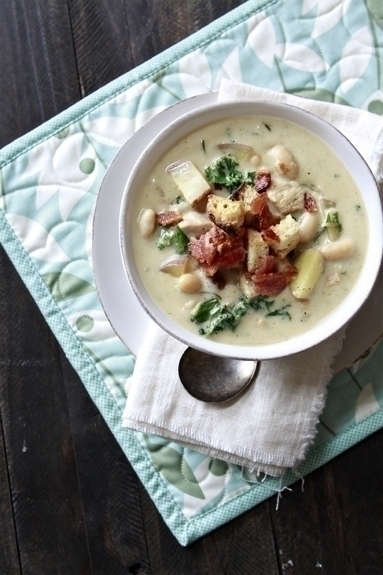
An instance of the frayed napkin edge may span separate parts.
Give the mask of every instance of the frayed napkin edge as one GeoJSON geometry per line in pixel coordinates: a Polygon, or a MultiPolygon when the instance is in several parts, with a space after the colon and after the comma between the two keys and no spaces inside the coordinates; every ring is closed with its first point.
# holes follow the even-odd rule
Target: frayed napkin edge
{"type": "Polygon", "coordinates": [[[143,421],[138,413],[131,412],[123,420],[122,425],[136,432],[158,435],[167,439],[178,443],[184,447],[193,448],[205,454],[248,469],[250,473],[263,473],[275,477],[281,477],[290,469],[297,473],[300,466],[305,459],[309,448],[313,444],[317,431],[319,417],[325,406],[328,384],[333,376],[332,364],[336,356],[340,351],[345,335],[345,328],[336,335],[321,343],[328,346],[326,352],[330,359],[328,365],[324,367],[321,379],[318,384],[322,391],[314,395],[311,405],[306,429],[302,437],[302,442],[298,454],[293,458],[288,458],[281,456],[258,452],[249,455],[238,446],[234,450],[228,450],[226,445],[216,443],[212,446],[211,436],[195,437],[193,433],[187,433],[187,442],[185,438],[185,428],[175,427],[167,421],[148,419],[143,421]]]}
{"type": "Polygon", "coordinates": [[[315,395],[313,399],[309,414],[309,419],[306,432],[303,436],[303,440],[300,454],[298,454],[295,464],[292,467],[293,471],[296,472],[307,456],[307,451],[313,443],[318,432],[318,425],[320,416],[325,406],[328,390],[328,385],[334,375],[332,367],[334,361],[336,357],[340,352],[346,335],[346,331],[347,325],[336,334],[336,335],[322,343],[327,343],[329,347],[328,353],[332,359],[326,367],[322,376],[322,385],[325,387],[323,392],[315,395]]]}

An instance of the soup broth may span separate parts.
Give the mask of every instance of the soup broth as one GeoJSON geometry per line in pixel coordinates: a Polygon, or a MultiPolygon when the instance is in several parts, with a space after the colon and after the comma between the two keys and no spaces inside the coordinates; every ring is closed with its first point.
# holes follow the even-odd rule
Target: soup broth
{"type": "Polygon", "coordinates": [[[319,322],[342,302],[360,274],[366,249],[368,236],[363,200],[353,180],[341,162],[323,141],[305,129],[289,121],[273,117],[250,116],[216,121],[193,132],[166,152],[151,171],[134,208],[133,250],[139,274],[149,294],[166,313],[189,330],[222,342],[241,345],[259,345],[280,342],[306,331],[319,322]],[[207,301],[214,312],[217,330],[211,327],[211,317],[206,322],[206,313],[197,313],[207,301]],[[186,243],[187,259],[176,254],[178,230],[180,239],[186,243]],[[198,197],[195,174],[208,184],[198,197]],[[213,246],[216,255],[205,254],[203,246],[213,246]],[[228,320],[219,319],[229,309],[228,320]]]}

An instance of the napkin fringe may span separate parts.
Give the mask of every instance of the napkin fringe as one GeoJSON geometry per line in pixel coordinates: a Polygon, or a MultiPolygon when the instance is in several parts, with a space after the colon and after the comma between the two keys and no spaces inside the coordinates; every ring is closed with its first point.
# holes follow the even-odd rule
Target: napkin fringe
{"type": "Polygon", "coordinates": [[[228,447],[226,443],[222,441],[222,445],[216,441],[216,445],[212,447],[212,440],[211,436],[205,433],[196,433],[192,429],[187,430],[183,427],[179,426],[169,426],[169,421],[154,421],[151,419],[141,420],[139,414],[130,412],[128,417],[124,418],[123,425],[135,431],[163,436],[184,446],[189,447],[192,445],[202,452],[212,457],[223,459],[231,463],[248,468],[250,472],[261,472],[276,476],[280,475],[275,468],[283,467],[283,472],[288,468],[292,468],[297,460],[283,456],[259,452],[250,452],[241,446],[228,447]],[[187,435],[187,441],[184,440],[187,435]]]}
{"type": "Polygon", "coordinates": [[[371,167],[375,175],[379,188],[380,196],[383,201],[383,133],[381,133],[377,139],[374,150],[372,154],[371,161],[371,167]]]}

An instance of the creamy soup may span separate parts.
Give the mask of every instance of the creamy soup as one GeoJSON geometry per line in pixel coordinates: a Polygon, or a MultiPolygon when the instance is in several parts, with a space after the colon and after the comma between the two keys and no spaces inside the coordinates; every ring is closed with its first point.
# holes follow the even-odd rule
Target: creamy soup
{"type": "Polygon", "coordinates": [[[319,322],[343,301],[360,274],[368,237],[363,200],[347,170],[324,142],[303,128],[288,121],[271,117],[252,117],[218,121],[197,130],[171,148],[153,168],[135,206],[133,248],[139,273],[149,294],[166,313],[188,330],[226,343],[244,345],[277,343],[302,333],[319,322]]]}

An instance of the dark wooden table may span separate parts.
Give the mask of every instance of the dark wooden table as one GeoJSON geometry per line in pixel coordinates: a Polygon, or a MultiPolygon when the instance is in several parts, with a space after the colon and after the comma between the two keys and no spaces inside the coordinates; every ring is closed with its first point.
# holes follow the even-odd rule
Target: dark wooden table
{"type": "MultiPolygon", "coordinates": [[[[275,496],[185,549],[180,546],[169,531],[75,373],[2,248],[0,262],[0,575],[95,574],[177,575],[335,574],[372,575],[383,572],[383,429],[306,478],[303,493],[298,483],[291,492],[285,491],[277,512],[275,496]]],[[[104,85],[239,5],[238,0],[0,0],[0,147],[7,144],[104,85]]]]}

